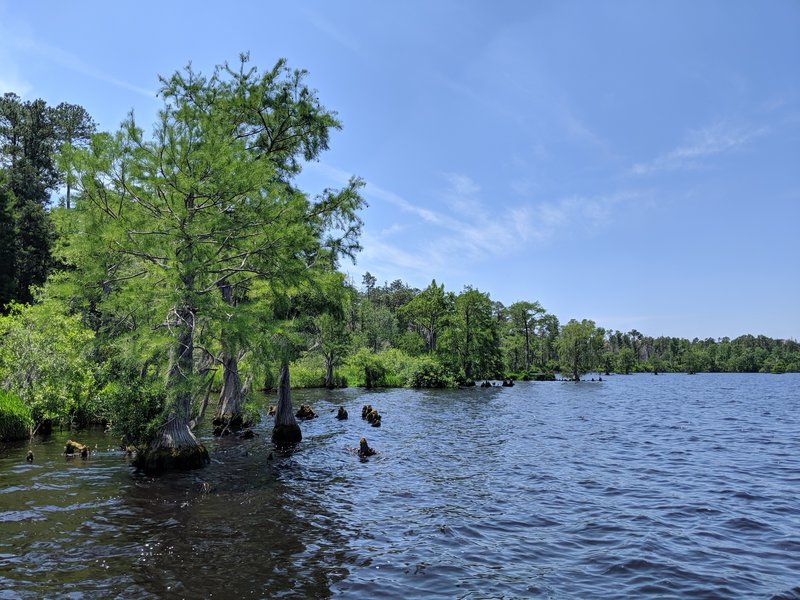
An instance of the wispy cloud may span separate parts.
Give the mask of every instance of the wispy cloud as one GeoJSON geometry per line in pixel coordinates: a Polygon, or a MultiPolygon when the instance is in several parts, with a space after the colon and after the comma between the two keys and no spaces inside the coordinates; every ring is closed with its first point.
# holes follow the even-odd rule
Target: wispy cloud
{"type": "Polygon", "coordinates": [[[413,204],[394,192],[386,190],[371,182],[367,182],[365,192],[367,195],[392,204],[398,207],[404,212],[413,213],[428,223],[437,224],[442,224],[444,220],[442,216],[431,210],[413,204]]]}
{"type": "Polygon", "coordinates": [[[448,264],[444,256],[438,253],[422,252],[417,248],[412,251],[405,250],[403,245],[389,243],[383,235],[375,236],[365,231],[361,240],[363,249],[357,258],[357,263],[369,265],[369,268],[388,273],[400,273],[404,271],[411,271],[424,274],[442,271],[448,264]]]}
{"type": "Polygon", "coordinates": [[[357,54],[360,49],[359,43],[351,36],[318,13],[310,10],[304,11],[312,26],[343,47],[357,54]]]}
{"type": "Polygon", "coordinates": [[[153,99],[156,95],[155,90],[142,87],[110,75],[101,71],[75,55],[60,48],[44,43],[31,35],[11,30],[7,27],[0,26],[0,37],[3,41],[0,50],[0,86],[14,86],[16,92],[22,94],[30,91],[33,87],[16,77],[17,69],[11,57],[21,51],[27,52],[38,55],[48,61],[77,73],[153,99]]]}
{"type": "Polygon", "coordinates": [[[565,100],[559,104],[559,120],[561,127],[568,137],[579,144],[601,152],[603,155],[610,156],[614,155],[611,144],[595,131],[573,111],[567,108],[567,101],[565,100]]]}
{"type": "MultiPolygon", "coordinates": [[[[504,206],[494,201],[490,204],[481,197],[481,188],[469,175],[446,172],[443,177],[447,184],[439,193],[439,204],[444,208],[436,210],[418,205],[397,194],[368,181],[364,193],[371,206],[378,208],[381,204],[389,204],[417,219],[416,223],[408,224],[395,223],[375,235],[366,228],[362,241],[363,251],[357,260],[371,268],[394,273],[411,270],[422,274],[459,271],[492,259],[504,258],[523,252],[532,244],[546,244],[568,229],[586,234],[606,227],[622,207],[641,200],[644,196],[638,192],[625,192],[607,196],[589,197],[572,196],[553,201],[504,206]]],[[[318,163],[313,168],[339,185],[344,183],[348,176],[344,171],[318,163]]]]}
{"type": "Polygon", "coordinates": [[[570,197],[551,202],[543,202],[512,207],[488,206],[475,196],[480,188],[476,185],[469,185],[467,180],[450,178],[452,184],[443,194],[443,200],[448,207],[455,210],[446,213],[417,206],[395,194],[368,184],[367,190],[378,191],[376,198],[386,200],[408,212],[416,215],[433,228],[423,243],[410,243],[401,237],[396,244],[390,243],[385,236],[374,240],[364,239],[364,247],[376,244],[364,257],[373,260],[379,258],[397,268],[413,269],[428,274],[434,266],[438,271],[463,269],[467,263],[478,264],[486,260],[504,258],[523,251],[532,244],[546,244],[561,234],[568,228],[585,232],[606,228],[622,205],[641,200],[641,193],[628,192],[602,197],[570,197]]]}
{"type": "Polygon", "coordinates": [[[636,164],[631,168],[631,172],[636,175],[646,175],[659,172],[695,169],[700,168],[706,160],[718,155],[733,152],[747,145],[752,140],[768,132],[767,128],[757,128],[734,126],[723,123],[717,123],[711,126],[690,132],[685,143],[677,148],[650,161],[636,164]]]}
{"type": "Polygon", "coordinates": [[[138,94],[152,99],[157,95],[155,90],[142,87],[104,73],[73,54],[56,47],[29,40],[23,40],[21,45],[25,48],[36,52],[55,63],[63,67],[86,76],[138,94]]]}

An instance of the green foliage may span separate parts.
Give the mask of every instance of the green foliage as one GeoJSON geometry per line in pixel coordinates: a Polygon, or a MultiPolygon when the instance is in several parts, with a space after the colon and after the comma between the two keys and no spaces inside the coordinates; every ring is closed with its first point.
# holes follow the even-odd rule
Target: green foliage
{"type": "Polygon", "coordinates": [[[573,318],[563,328],[556,343],[561,361],[562,373],[570,375],[572,379],[577,380],[583,374],[593,369],[597,366],[603,343],[604,331],[596,327],[594,321],[585,319],[579,322],[573,318]]]}
{"type": "Polygon", "coordinates": [[[7,184],[7,178],[4,171],[0,168],[0,314],[5,312],[4,307],[15,298],[18,288],[16,266],[18,233],[14,210],[16,202],[12,192],[7,184]]]}
{"type": "Polygon", "coordinates": [[[375,304],[366,298],[359,303],[359,332],[357,336],[359,344],[366,346],[377,352],[390,347],[397,334],[397,319],[390,309],[384,306],[375,304]]]}
{"type": "MultiPolygon", "coordinates": [[[[100,332],[132,339],[125,329],[146,335],[156,330],[165,336],[170,355],[166,389],[171,413],[181,425],[189,419],[191,401],[204,381],[193,375],[201,346],[205,356],[219,352],[229,374],[237,373],[236,363],[249,352],[258,352],[261,360],[271,353],[289,361],[301,346],[293,340],[306,336],[301,306],[323,274],[332,271],[341,256],[351,256],[358,248],[362,182],[354,177],[340,190],[326,189],[313,198],[293,184],[304,161],[314,160],[328,145],[329,131],[340,127],[334,113],[325,109],[305,82],[305,72],[289,70],[282,60],[265,73],[250,67],[245,54],[237,68],[220,64],[209,77],[188,67],[162,79],[159,95],[165,101],[151,137],[146,136],[131,114],[117,133],[96,135],[87,148],[68,151],[65,157],[76,192],[74,217],[64,219],[69,236],[60,249],[71,270],[72,293],[64,289],[100,332]]],[[[238,381],[234,374],[224,380],[234,405],[238,381]]]]}
{"type": "Polygon", "coordinates": [[[429,286],[399,309],[399,314],[418,331],[425,341],[427,351],[432,352],[436,351],[438,339],[445,320],[452,308],[454,301],[453,293],[445,293],[444,285],[437,285],[434,278],[429,286]]]}
{"type": "Polygon", "coordinates": [[[0,176],[0,266],[0,309],[11,300],[30,303],[33,299],[32,286],[42,286],[53,266],[51,250],[54,239],[54,230],[47,208],[51,194],[64,179],[55,161],[60,148],[84,141],[93,130],[94,126],[86,111],[80,106],[63,103],[54,109],[41,100],[24,101],[13,93],[6,93],[0,99],[0,168],[6,167],[0,176]],[[8,220],[8,208],[13,208],[12,221],[8,220]]]}
{"type": "Polygon", "coordinates": [[[616,368],[617,372],[629,374],[635,365],[635,360],[633,350],[627,347],[621,349],[616,356],[617,367],[616,368]]]}
{"type": "Polygon", "coordinates": [[[83,325],[79,316],[64,314],[62,306],[52,300],[28,306],[13,304],[7,316],[0,317],[0,387],[16,394],[30,407],[35,421],[53,420],[68,424],[84,424],[97,419],[97,403],[95,397],[95,363],[90,359],[94,334],[83,325]]]}
{"type": "Polygon", "coordinates": [[[443,329],[438,357],[451,371],[458,374],[460,380],[465,383],[472,383],[476,377],[482,379],[494,377],[502,372],[499,331],[493,303],[487,294],[466,286],[464,290],[456,297],[443,329]]]}
{"type": "Polygon", "coordinates": [[[779,373],[785,371],[800,372],[800,344],[793,340],[777,340],[761,336],[744,335],[732,340],[728,338],[699,340],[691,340],[669,337],[652,338],[633,330],[627,333],[617,331],[608,333],[605,346],[615,357],[618,372],[640,372],[644,371],[673,372],[772,372],[779,373]]]}
{"type": "Polygon", "coordinates": [[[264,409],[264,405],[263,396],[259,395],[250,395],[242,407],[242,418],[245,425],[250,427],[258,425],[261,419],[261,414],[264,409]]]}
{"type": "Polygon", "coordinates": [[[11,441],[25,439],[29,437],[33,424],[33,420],[30,407],[23,402],[19,397],[10,392],[0,390],[0,441],[11,441]]]}
{"type": "Polygon", "coordinates": [[[383,366],[384,372],[384,385],[387,387],[401,387],[405,386],[411,373],[416,367],[420,357],[415,357],[397,348],[390,348],[376,355],[383,366]]]}
{"type": "Polygon", "coordinates": [[[386,368],[384,363],[376,353],[369,349],[361,347],[354,355],[349,357],[347,363],[350,368],[355,370],[356,376],[350,380],[357,381],[368,389],[385,386],[384,378],[386,374],[386,368]]]}
{"type": "Polygon", "coordinates": [[[507,311],[510,319],[511,333],[516,340],[516,344],[521,346],[521,353],[524,358],[523,365],[526,372],[532,364],[535,345],[535,338],[536,328],[540,318],[546,313],[538,302],[515,302],[508,307],[507,311]]]}
{"type": "Polygon", "coordinates": [[[104,415],[108,422],[111,433],[119,437],[122,445],[142,446],[152,438],[155,432],[165,419],[164,412],[167,400],[167,393],[162,379],[155,379],[147,377],[140,377],[132,372],[123,377],[107,383],[101,391],[100,398],[104,415]]]}
{"type": "Polygon", "coordinates": [[[323,357],[316,354],[306,354],[290,364],[290,379],[292,388],[319,388],[324,386],[325,367],[323,357]]]}
{"type": "Polygon", "coordinates": [[[405,331],[396,338],[396,348],[412,356],[418,356],[426,351],[426,346],[424,338],[419,333],[412,331],[405,331]]]}
{"type": "Polygon", "coordinates": [[[347,384],[364,387],[403,387],[408,385],[409,379],[418,367],[421,357],[412,356],[395,347],[376,353],[366,348],[360,348],[346,359],[342,369],[342,376],[347,384]],[[367,386],[368,376],[372,378],[369,386],[367,386]]]}
{"type": "Polygon", "coordinates": [[[405,384],[413,388],[451,388],[456,387],[456,382],[455,378],[449,370],[433,357],[422,357],[417,361],[405,384]]]}

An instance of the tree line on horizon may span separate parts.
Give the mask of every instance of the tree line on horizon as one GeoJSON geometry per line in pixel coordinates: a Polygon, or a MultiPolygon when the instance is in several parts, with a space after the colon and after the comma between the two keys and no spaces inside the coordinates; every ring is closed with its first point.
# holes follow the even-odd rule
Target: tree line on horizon
{"type": "Polygon", "coordinates": [[[335,113],[325,108],[305,81],[307,73],[289,69],[283,60],[262,73],[243,54],[237,65],[221,64],[209,76],[186,68],[160,80],[164,105],[149,136],[131,115],[115,133],[100,132],[82,106],[63,104],[53,108],[6,93],[0,105],[0,439],[60,423],[78,426],[101,422],[137,450],[139,464],[149,470],[202,466],[209,456],[192,432],[215,396],[214,426],[218,436],[238,431],[259,417],[259,391],[278,390],[273,442],[290,446],[302,438],[291,404],[291,387],[383,386],[452,387],[490,379],[578,379],[586,373],[681,372],[800,372],[800,344],[753,335],[707,340],[646,336],[636,331],[608,331],[585,319],[562,323],[532,298],[505,306],[470,285],[455,293],[434,280],[422,291],[397,280],[381,285],[367,272],[358,288],[338,267],[359,250],[363,182],[355,176],[341,189],[324,189],[313,195],[296,187],[303,165],[327,150],[330,132],[342,127],[335,113]],[[49,199],[56,192],[62,195],[57,207],[49,199]]]}

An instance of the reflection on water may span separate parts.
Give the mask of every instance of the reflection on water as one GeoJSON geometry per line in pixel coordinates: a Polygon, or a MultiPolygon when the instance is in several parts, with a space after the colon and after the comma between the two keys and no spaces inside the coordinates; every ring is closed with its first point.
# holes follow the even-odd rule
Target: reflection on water
{"type": "Polygon", "coordinates": [[[321,417],[302,424],[305,439],[295,455],[271,458],[266,418],[254,440],[215,440],[201,433],[212,454],[212,465],[196,472],[151,478],[134,472],[102,431],[81,433],[80,440],[98,448],[87,461],[61,455],[67,432],[34,442],[35,463],[24,462],[29,443],[0,447],[0,598],[91,597],[376,597],[765,597],[796,594],[800,570],[800,412],[797,375],[614,376],[601,383],[518,383],[515,387],[443,391],[385,390],[297,391],[295,401],[310,404],[321,417]],[[383,414],[382,428],[372,428],[359,417],[362,404],[371,404],[383,414]],[[360,461],[354,451],[362,434],[379,454],[360,461]],[[340,404],[352,415],[346,422],[334,419],[340,404]]]}

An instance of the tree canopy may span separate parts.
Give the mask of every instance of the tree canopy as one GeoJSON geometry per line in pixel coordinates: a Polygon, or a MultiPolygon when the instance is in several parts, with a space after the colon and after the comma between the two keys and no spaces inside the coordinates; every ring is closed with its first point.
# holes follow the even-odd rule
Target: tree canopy
{"type": "Polygon", "coordinates": [[[131,115],[116,134],[95,136],[88,148],[73,152],[77,194],[72,236],[82,238],[90,233],[104,247],[99,268],[88,255],[73,256],[73,268],[101,277],[93,283],[102,304],[121,294],[134,287],[155,308],[135,326],[162,329],[172,345],[166,374],[168,401],[163,424],[144,456],[154,467],[176,454],[190,462],[206,460],[189,427],[192,401],[198,385],[195,375],[195,350],[208,322],[239,311],[233,297],[243,298],[259,289],[259,283],[269,283],[273,297],[315,274],[320,264],[333,269],[338,256],[356,251],[361,223],[356,211],[364,204],[358,192],[362,182],[354,178],[342,190],[325,190],[313,199],[292,185],[292,177],[300,170],[300,159],[310,160],[327,145],[328,129],[339,126],[332,113],[326,111],[303,81],[305,72],[289,70],[281,60],[266,74],[247,66],[248,58],[242,55],[238,70],[222,64],[208,77],[188,67],[163,79],[159,95],[165,101],[151,138],[147,137],[131,115]]]}

